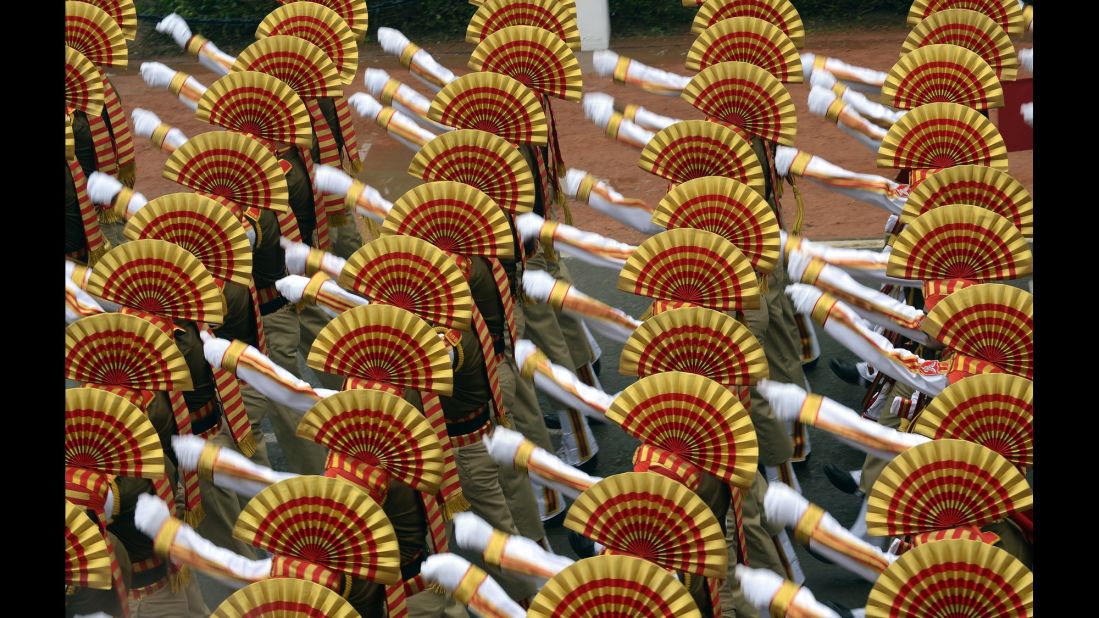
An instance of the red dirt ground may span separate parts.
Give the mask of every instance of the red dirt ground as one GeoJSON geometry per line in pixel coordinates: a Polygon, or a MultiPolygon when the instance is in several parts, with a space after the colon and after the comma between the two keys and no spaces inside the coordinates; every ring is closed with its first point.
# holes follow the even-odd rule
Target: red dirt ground
{"type": "MultiPolygon", "coordinates": [[[[624,195],[642,199],[655,206],[667,191],[667,182],[637,168],[638,149],[608,139],[584,116],[580,103],[553,102],[566,166],[584,169],[608,181],[624,195]]],[[[800,186],[806,203],[805,235],[818,240],[880,237],[887,214],[882,210],[847,198],[804,181],[800,186]]],[[[826,120],[808,113],[808,83],[788,86],[798,110],[797,147],[854,171],[893,177],[889,170],[875,170],[874,154],[826,120]]],[[[887,71],[896,59],[907,30],[901,27],[881,30],[809,32],[802,51],[835,57],[856,65],[887,71]]],[[[361,178],[392,201],[419,182],[405,173],[413,152],[389,137],[380,128],[356,115],[356,123],[365,160],[361,178]]],[[[191,136],[211,129],[167,92],[150,90],[138,75],[139,59],[131,59],[131,69],[110,76],[128,112],[137,107],[146,108],[191,136]]],[[[603,91],[615,97],[618,103],[635,103],[662,114],[682,119],[699,118],[699,113],[678,97],[659,96],[594,75],[589,52],[579,56],[584,70],[584,91],[603,91]]],[[[688,75],[682,63],[693,39],[691,35],[616,39],[612,50],[666,70],[688,75]]],[[[167,156],[145,139],[135,139],[138,156],[137,189],[150,198],[181,189],[160,176],[167,156]]],[[[375,42],[369,39],[360,49],[359,76],[345,94],[366,90],[361,78],[365,67],[383,68],[398,79],[429,97],[434,94],[402,68],[395,57],[383,53],[375,42]]],[[[576,226],[631,243],[643,241],[643,235],[581,204],[571,204],[576,226]]],[[[427,46],[438,61],[459,74],[467,72],[465,65],[473,45],[458,41],[427,46]]],[[[1031,190],[1033,181],[1033,151],[1010,153],[1010,173],[1031,190]]],[[[216,79],[213,74],[189,57],[158,58],[175,69],[187,71],[207,86],[216,79]]],[[[795,203],[789,191],[783,201],[787,220],[793,222],[795,203]]],[[[1028,36],[1019,47],[1031,47],[1028,36]]],[[[1020,69],[1020,77],[1030,77],[1024,69],[1020,69]]]]}

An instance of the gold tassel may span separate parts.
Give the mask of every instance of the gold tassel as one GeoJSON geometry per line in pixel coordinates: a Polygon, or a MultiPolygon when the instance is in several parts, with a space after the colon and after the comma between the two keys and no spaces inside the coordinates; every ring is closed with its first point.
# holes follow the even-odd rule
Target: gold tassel
{"type": "Polygon", "coordinates": [[[769,290],[768,285],[769,275],[765,273],[758,273],[759,286],[761,293],[767,293],[769,290]]]}
{"type": "Polygon", "coordinates": [[[257,446],[254,435],[250,430],[241,440],[237,441],[237,445],[241,453],[246,457],[250,458],[255,454],[257,446]]]}
{"type": "Polygon", "coordinates": [[[449,591],[437,583],[433,582],[426,585],[424,589],[441,596],[449,596],[449,591]]]}
{"type": "Polygon", "coordinates": [[[194,509],[185,511],[184,516],[184,521],[193,528],[196,528],[203,520],[205,516],[204,508],[201,502],[194,509]]]}
{"type": "Polygon", "coordinates": [[[563,208],[564,218],[564,222],[568,225],[573,225],[573,218],[570,207],[564,193],[562,191],[558,190],[555,195],[555,199],[559,205],[563,208]]]}
{"type": "Polygon", "coordinates": [[[173,593],[177,593],[187,586],[190,580],[190,570],[188,566],[185,565],[178,568],[179,570],[168,575],[170,589],[173,593]]]}
{"type": "Polygon", "coordinates": [[[119,168],[117,175],[117,177],[123,184],[132,189],[134,187],[136,179],[136,162],[131,162],[119,168]]]}
{"type": "Polygon", "coordinates": [[[800,236],[804,222],[805,209],[804,202],[799,189],[793,181],[791,175],[790,179],[790,183],[793,190],[797,206],[797,213],[792,233],[793,235],[800,236]]]}
{"type": "Polygon", "coordinates": [[[452,520],[455,515],[462,512],[468,511],[472,506],[465,497],[460,487],[455,493],[446,500],[443,506],[443,510],[444,518],[448,521],[452,520]]]}
{"type": "Polygon", "coordinates": [[[120,221],[124,218],[116,212],[113,208],[109,207],[102,209],[97,209],[97,217],[100,224],[112,224],[120,221]]]}
{"type": "Polygon", "coordinates": [[[548,262],[553,263],[557,263],[557,256],[550,244],[543,242],[540,243],[545,257],[548,262]]]}
{"type": "Polygon", "coordinates": [[[105,238],[102,244],[98,249],[88,251],[87,260],[87,266],[90,267],[94,266],[104,255],[112,249],[111,243],[105,238]]]}
{"type": "Polygon", "coordinates": [[[351,156],[349,159],[349,165],[354,176],[358,174],[363,170],[363,165],[362,161],[355,156],[351,156]]]}

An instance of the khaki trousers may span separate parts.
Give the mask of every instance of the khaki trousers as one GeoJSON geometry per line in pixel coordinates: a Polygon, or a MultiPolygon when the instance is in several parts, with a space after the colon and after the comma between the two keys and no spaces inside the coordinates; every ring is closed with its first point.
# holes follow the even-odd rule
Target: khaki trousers
{"type": "MultiPolygon", "coordinates": [[[[489,455],[483,443],[479,442],[455,449],[455,456],[463,494],[471,505],[471,511],[498,530],[514,535],[519,533],[501,486],[499,468],[489,455]]],[[[466,557],[486,570],[514,600],[519,601],[532,597],[537,591],[534,585],[519,576],[508,573],[494,566],[484,564],[480,556],[461,552],[466,557]]],[[[452,522],[448,526],[452,551],[457,549],[453,533],[452,522]]]]}
{"type": "MultiPolygon", "coordinates": [[[[298,436],[296,430],[302,414],[269,400],[250,387],[244,386],[241,392],[257,443],[257,457],[262,449],[263,459],[267,458],[260,421],[265,417],[269,419],[285,459],[289,471],[300,474],[322,474],[328,449],[316,443],[298,436]]],[[[302,373],[299,364],[299,345],[302,329],[295,306],[289,305],[262,318],[268,349],[268,355],[276,364],[298,377],[302,373]]]]}

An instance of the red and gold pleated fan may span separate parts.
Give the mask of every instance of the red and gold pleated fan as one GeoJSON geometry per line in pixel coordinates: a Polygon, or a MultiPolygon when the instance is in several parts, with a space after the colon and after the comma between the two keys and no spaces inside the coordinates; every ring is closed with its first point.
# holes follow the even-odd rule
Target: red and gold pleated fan
{"type": "Polygon", "coordinates": [[[157,326],[136,316],[117,313],[104,313],[83,318],[66,327],[65,336],[66,353],[65,362],[65,378],[83,383],[118,386],[132,389],[158,391],[193,391],[192,380],[187,366],[173,339],[168,336],[157,326]]]}
{"type": "Polygon", "coordinates": [[[937,12],[952,9],[966,9],[978,12],[990,18],[1005,32],[1010,36],[1021,36],[1024,31],[1024,21],[1021,4],[1018,0],[915,0],[911,6],[907,19],[908,26],[916,26],[920,21],[937,12]]]}
{"type": "Polygon", "coordinates": [[[1001,81],[1015,81],[1017,72],[1018,62],[1016,50],[1008,35],[989,17],[979,12],[965,9],[949,9],[931,14],[913,27],[902,45],[901,52],[902,56],[920,47],[938,44],[951,44],[966,48],[980,56],[994,70],[1001,81]]]}
{"type": "Polygon", "coordinates": [[[112,589],[112,558],[102,533],[99,528],[82,509],[65,500],[65,527],[66,556],[65,573],[65,584],[91,589],[108,590],[112,589]]]}
{"type": "Polygon", "coordinates": [[[72,127],[72,120],[70,115],[66,113],[65,130],[65,151],[66,161],[71,161],[75,160],[75,138],[72,127]]]}
{"type": "Polygon", "coordinates": [[[750,143],[730,128],[717,123],[700,120],[685,120],[673,124],[657,132],[644,148],[639,159],[639,168],[677,184],[705,176],[726,176],[746,184],[763,196],[765,189],[765,183],[762,167],[750,143]]]}
{"type": "Polygon", "coordinates": [[[181,192],[159,196],[150,201],[128,220],[123,233],[128,240],[157,239],[178,245],[198,258],[211,275],[223,281],[230,281],[246,286],[250,284],[252,272],[252,251],[245,231],[239,219],[227,208],[213,199],[195,193],[181,192]]]}
{"type": "Polygon", "coordinates": [[[506,140],[488,132],[471,129],[457,129],[439,135],[424,145],[414,156],[408,168],[408,173],[427,182],[436,181],[456,181],[475,187],[490,197],[501,208],[512,214],[522,214],[532,211],[535,203],[535,186],[530,167],[517,148],[506,140]]]}
{"type": "Polygon", "coordinates": [[[336,12],[347,24],[355,34],[357,39],[361,41],[365,38],[368,28],[368,8],[366,0],[278,0],[282,4],[289,4],[300,1],[307,1],[322,5],[336,12]]]}
{"type": "Polygon", "coordinates": [[[135,40],[137,32],[137,13],[133,0],[79,0],[79,1],[94,5],[106,12],[116,23],[122,31],[126,40],[135,40]]]}
{"type": "Polygon", "coordinates": [[[312,99],[343,96],[343,84],[336,66],[322,49],[305,39],[286,35],[276,35],[260,39],[245,48],[237,57],[231,71],[253,71],[272,76],[290,86],[302,99],[312,99]]]}
{"type": "Polygon", "coordinates": [[[309,113],[304,103],[289,85],[270,75],[254,71],[235,71],[221,77],[207,88],[199,100],[196,115],[197,119],[231,130],[274,142],[287,143],[306,148],[312,146],[313,134],[309,113]]]}
{"type": "Polygon", "coordinates": [[[991,363],[1009,373],[1032,379],[1034,367],[1033,316],[1033,295],[1028,291],[1008,285],[988,283],[965,288],[949,295],[939,301],[923,320],[920,328],[955,351],[991,363]]]}
{"type": "Polygon", "coordinates": [[[100,70],[80,52],[66,45],[65,55],[65,102],[67,106],[86,113],[90,117],[97,117],[101,115],[104,103],[104,95],[103,76],[100,70]]]}
{"type": "Polygon", "coordinates": [[[683,584],[672,574],[647,560],[621,555],[600,555],[575,562],[557,573],[543,586],[534,599],[527,614],[528,618],[588,618],[595,616],[602,618],[702,618],[697,605],[683,584]]]}
{"type": "Polygon", "coordinates": [[[249,501],[238,517],[233,533],[236,538],[275,555],[302,560],[373,582],[388,585],[400,581],[400,558],[397,540],[392,526],[382,509],[367,493],[347,481],[319,476],[299,476],[268,486],[249,501]]]}
{"type": "Polygon", "coordinates": [[[423,492],[435,494],[441,482],[443,471],[443,455],[437,436],[423,415],[404,399],[388,393],[371,389],[353,389],[341,392],[321,400],[308,411],[298,425],[298,435],[323,445],[332,451],[364,462],[371,466],[384,469],[395,479],[423,492]]]}
{"type": "Polygon", "coordinates": [[[577,22],[576,9],[574,0],[488,0],[482,3],[470,20],[466,33],[465,41],[476,44],[486,37],[503,28],[521,25],[538,27],[551,32],[575,51],[579,51],[581,47],[581,38],[577,22]]]}
{"type": "Polygon", "coordinates": [[[758,282],[751,263],[735,245],[719,235],[702,230],[688,229],[677,229],[659,233],[644,241],[630,256],[621,271],[617,284],[619,290],[658,300],[691,304],[721,311],[752,309],[759,307],[760,297],[758,282]]]}
{"type": "Polygon", "coordinates": [[[453,372],[448,350],[432,327],[414,314],[394,306],[369,304],[359,306],[344,312],[327,324],[317,337],[307,359],[308,367],[329,373],[445,395],[453,393],[453,372]]]}
{"type": "Polygon", "coordinates": [[[763,174],[763,168],[749,143],[727,126],[704,120],[681,120],[658,131],[642,150],[637,165],[649,173],[676,183],[684,183],[688,180],[705,176],[724,176],[741,182],[763,195],[766,189],[763,174]]]}
{"type": "Polygon", "coordinates": [[[302,579],[280,577],[256,582],[236,591],[222,602],[213,612],[209,618],[357,618],[361,617],[348,600],[325,586],[302,579]]]}
{"type": "Polygon", "coordinates": [[[372,303],[392,305],[408,311],[437,326],[468,331],[470,327],[471,313],[473,302],[469,285],[454,259],[430,243],[415,237],[403,235],[389,235],[377,239],[363,246],[348,258],[339,278],[339,286],[367,298],[372,303]]]}
{"type": "Polygon", "coordinates": [[[508,26],[485,37],[472,52],[468,65],[471,70],[494,72],[510,76],[536,92],[573,102],[580,101],[583,89],[582,71],[573,51],[559,38],[550,31],[533,26],[508,26]]]}
{"type": "Polygon", "coordinates": [[[583,492],[569,508],[563,526],[603,545],[609,553],[629,555],[646,560],[666,569],[703,576],[721,578],[727,575],[728,553],[722,531],[710,508],[692,491],[685,486],[660,474],[647,472],[627,472],[606,477],[583,492]]]}
{"type": "Polygon", "coordinates": [[[354,80],[358,67],[358,45],[355,33],[338,13],[318,3],[309,1],[286,4],[270,12],[262,21],[256,30],[256,38],[261,39],[269,36],[286,35],[304,39],[322,49],[337,68],[344,86],[350,85],[354,80]]]}
{"type": "Polygon", "coordinates": [[[780,253],[780,227],[773,211],[761,195],[743,183],[727,177],[710,176],[693,179],[675,186],[661,201],[652,215],[652,222],[667,229],[689,228],[706,230],[721,235],[739,248],[751,262],[754,268],[764,273],[770,273],[777,263],[780,253]]]}
{"type": "Polygon", "coordinates": [[[1029,193],[1021,183],[1005,172],[981,165],[964,165],[946,169],[931,175],[912,189],[900,215],[900,222],[907,224],[926,212],[939,207],[950,207],[956,204],[967,204],[987,209],[1008,219],[1028,239],[1033,236],[1033,201],[1029,193]]]}
{"type": "Polygon", "coordinates": [[[905,169],[936,169],[968,164],[980,164],[1004,170],[1008,169],[1007,149],[999,132],[991,121],[973,108],[954,103],[928,103],[911,110],[890,127],[878,150],[877,167],[905,169]]]}
{"type": "Polygon", "coordinates": [[[224,320],[225,300],[220,288],[210,274],[198,259],[184,248],[164,240],[142,239],[124,243],[109,251],[93,268],[87,284],[88,292],[105,300],[162,317],[220,325],[224,320]]]}
{"type": "Polygon", "coordinates": [[[895,239],[887,267],[887,274],[892,277],[925,281],[958,279],[985,281],[1022,278],[1032,273],[1033,259],[1027,242],[1019,230],[1007,219],[989,210],[975,206],[958,204],[953,206],[932,209],[908,223],[895,239]]]}
{"type": "Polygon", "coordinates": [[[247,135],[225,131],[213,131],[194,136],[171,154],[166,162],[163,177],[190,189],[224,198],[243,208],[255,207],[277,211],[289,211],[289,196],[285,175],[275,155],[259,141],[247,135]]]}
{"type": "Polygon", "coordinates": [[[383,234],[397,234],[415,237],[427,241],[444,252],[466,256],[478,255],[483,257],[508,259],[515,256],[511,228],[503,211],[484,193],[473,187],[460,182],[439,181],[426,183],[415,187],[398,198],[384,220],[382,227],[383,234]]]}
{"type": "Polygon", "coordinates": [[[955,103],[982,110],[1004,106],[1004,97],[1002,87],[992,68],[977,54],[963,47],[950,44],[939,44],[921,47],[903,56],[890,70],[882,87],[881,102],[898,109],[911,109],[929,103],[944,102],[955,103]]]}
{"type": "Polygon", "coordinates": [[[486,72],[476,72],[459,77],[442,88],[435,96],[428,111],[428,118],[443,125],[461,129],[476,129],[488,132],[514,143],[527,143],[538,146],[546,146],[548,137],[548,126],[545,114],[535,93],[516,79],[498,73],[486,72]]]}
{"type": "Polygon", "coordinates": [[[644,443],[658,447],[686,460],[730,484],[743,488],[749,487],[755,477],[759,452],[756,434],[749,415],[740,402],[737,395],[717,382],[698,374],[673,371],[648,376],[637,381],[616,396],[606,415],[629,435],[644,443]]]}
{"type": "Polygon", "coordinates": [[[125,34],[114,19],[106,12],[93,4],[71,0],[65,1],[65,44],[81,53],[97,66],[124,69],[128,63],[128,53],[125,34]]]}
{"type": "Polygon", "coordinates": [[[696,0],[684,0],[684,4],[690,2],[701,5],[692,23],[692,33],[698,34],[722,20],[744,16],[760,19],[775,25],[791,40],[797,49],[801,48],[804,42],[805,32],[804,25],[796,8],[790,0],[707,0],[703,3],[696,0]]]}
{"type": "Polygon", "coordinates": [[[700,307],[687,307],[660,313],[645,320],[630,336],[623,347],[619,363],[619,372],[624,375],[648,376],[671,371],[694,373],[707,377],[727,387],[750,385],[769,376],[769,367],[761,344],[748,328],[727,314],[700,307]]]}
{"type": "Polygon", "coordinates": [[[985,374],[968,377],[948,386],[921,411],[912,425],[911,431],[935,439],[958,439],[977,443],[998,453],[1016,466],[1029,467],[1033,465],[1033,383],[1028,379],[1007,374],[985,374]]]}
{"type": "Polygon", "coordinates": [[[899,536],[965,526],[980,526],[1001,520],[1013,512],[1030,508],[1033,503],[1032,492],[1025,478],[1015,465],[994,451],[978,444],[961,440],[943,439],[927,442],[907,449],[889,462],[873,486],[868,498],[866,521],[871,536],[899,536]]]}
{"type": "Polygon", "coordinates": [[[797,130],[797,116],[793,101],[784,85],[764,68],[745,62],[730,61],[715,64],[706,68],[693,77],[681,93],[681,98],[711,118],[740,128],[751,135],[792,147],[797,130]]]}
{"type": "Polygon", "coordinates": [[[164,454],[156,429],[143,411],[124,397],[96,388],[73,388],[65,390],[65,466],[94,470],[109,475],[157,479],[164,476],[164,454]]]}
{"type": "Polygon", "coordinates": [[[804,79],[800,55],[793,42],[779,27],[767,21],[748,16],[739,16],[720,21],[705,29],[695,40],[688,52],[685,64],[687,69],[698,71],[718,63],[730,61],[746,62],[763,68],[783,83],[802,83],[804,79]]]}
{"type": "Polygon", "coordinates": [[[866,604],[866,618],[916,618],[962,616],[989,618],[1029,618],[1033,616],[1033,576],[1023,563],[1006,551],[983,542],[970,540],[947,540],[919,545],[904,553],[884,571],[874,584],[866,604]]]}

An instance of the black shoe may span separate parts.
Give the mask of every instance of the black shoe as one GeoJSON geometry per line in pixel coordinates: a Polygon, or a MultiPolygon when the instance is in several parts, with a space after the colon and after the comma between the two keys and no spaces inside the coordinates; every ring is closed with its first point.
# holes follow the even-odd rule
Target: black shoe
{"type": "Polygon", "coordinates": [[[824,470],[825,474],[828,479],[836,488],[845,493],[855,495],[860,492],[858,484],[849,472],[833,464],[830,463],[825,465],[824,470]]]}
{"type": "Polygon", "coordinates": [[[820,356],[810,361],[804,362],[802,364],[803,370],[809,370],[814,369],[820,360],[820,356]]]}
{"type": "Polygon", "coordinates": [[[859,386],[869,386],[869,382],[862,378],[854,362],[832,358],[829,361],[829,365],[834,374],[843,381],[849,384],[859,386]]]}
{"type": "Polygon", "coordinates": [[[595,360],[592,364],[592,369],[596,377],[601,377],[601,358],[595,360]]]}
{"type": "Polygon", "coordinates": [[[544,422],[548,430],[549,429],[561,430],[561,425],[559,417],[556,414],[550,415],[543,414],[544,422]]]}
{"type": "Polygon", "coordinates": [[[568,541],[571,548],[577,555],[580,559],[593,557],[595,553],[595,549],[594,542],[574,531],[570,530],[568,534],[568,541]]]}

